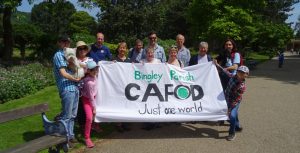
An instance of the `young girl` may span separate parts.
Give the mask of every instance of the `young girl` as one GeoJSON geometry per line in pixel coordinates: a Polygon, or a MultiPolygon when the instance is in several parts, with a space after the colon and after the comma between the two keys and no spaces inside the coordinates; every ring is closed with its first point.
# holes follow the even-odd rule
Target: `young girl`
{"type": "Polygon", "coordinates": [[[99,68],[97,64],[93,61],[88,61],[87,64],[87,74],[86,76],[83,80],[84,84],[82,89],[81,90],[83,105],[84,110],[86,115],[86,118],[84,132],[85,142],[87,147],[90,148],[94,147],[94,145],[90,138],[90,134],[93,120],[93,118],[96,112],[95,101],[95,97],[97,93],[96,81],[97,81],[98,68],[99,68]]]}

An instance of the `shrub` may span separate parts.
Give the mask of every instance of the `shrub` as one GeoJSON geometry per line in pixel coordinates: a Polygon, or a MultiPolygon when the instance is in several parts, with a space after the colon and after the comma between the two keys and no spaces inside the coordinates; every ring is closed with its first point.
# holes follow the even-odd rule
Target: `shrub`
{"type": "Polygon", "coordinates": [[[56,82],[54,82],[54,77],[52,72],[52,68],[46,67],[38,63],[34,63],[32,64],[31,64],[6,68],[1,67],[0,70],[0,103],[3,103],[7,101],[20,98],[33,93],[47,86],[52,85],[56,82]]]}

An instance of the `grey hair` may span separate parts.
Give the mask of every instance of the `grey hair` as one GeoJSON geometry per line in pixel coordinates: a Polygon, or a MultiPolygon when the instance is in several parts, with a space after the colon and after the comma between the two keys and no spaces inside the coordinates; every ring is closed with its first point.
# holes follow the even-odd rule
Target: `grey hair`
{"type": "Polygon", "coordinates": [[[208,49],[208,43],[203,41],[199,43],[199,47],[204,47],[208,49]]]}

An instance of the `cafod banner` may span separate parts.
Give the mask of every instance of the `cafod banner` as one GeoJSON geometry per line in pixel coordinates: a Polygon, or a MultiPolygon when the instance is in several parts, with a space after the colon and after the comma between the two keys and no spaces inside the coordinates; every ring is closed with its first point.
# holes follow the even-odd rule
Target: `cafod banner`
{"type": "Polygon", "coordinates": [[[95,122],[169,122],[192,121],[208,121],[227,120],[227,105],[225,100],[217,70],[215,66],[212,62],[205,64],[200,64],[188,67],[182,69],[172,65],[162,63],[160,64],[140,64],[126,63],[100,62],[97,86],[98,86],[98,92],[96,98],[96,111],[95,122]]]}

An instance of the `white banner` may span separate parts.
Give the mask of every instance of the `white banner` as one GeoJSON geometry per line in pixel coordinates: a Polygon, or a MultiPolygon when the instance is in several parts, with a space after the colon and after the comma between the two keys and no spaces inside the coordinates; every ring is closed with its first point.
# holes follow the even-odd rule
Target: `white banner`
{"type": "Polygon", "coordinates": [[[166,64],[142,64],[101,62],[98,80],[98,93],[96,97],[96,112],[95,122],[166,122],[189,121],[208,121],[227,120],[227,106],[216,67],[212,62],[205,64],[199,64],[182,69],[172,65],[166,64]]]}

